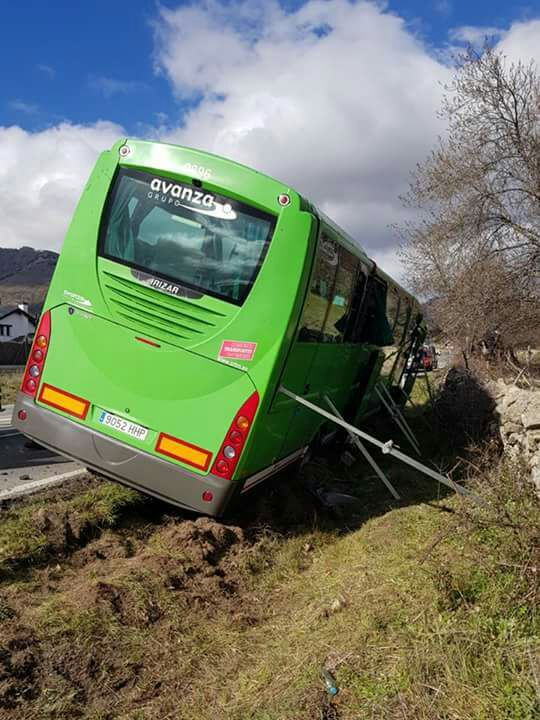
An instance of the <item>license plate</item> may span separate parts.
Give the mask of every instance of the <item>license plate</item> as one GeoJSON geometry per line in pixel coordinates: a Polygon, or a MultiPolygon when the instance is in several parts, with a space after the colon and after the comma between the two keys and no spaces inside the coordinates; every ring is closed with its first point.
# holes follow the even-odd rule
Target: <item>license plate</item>
{"type": "Polygon", "coordinates": [[[99,423],[118,431],[140,440],[146,439],[148,429],[121,417],[104,411],[102,411],[98,419],[99,423]]]}

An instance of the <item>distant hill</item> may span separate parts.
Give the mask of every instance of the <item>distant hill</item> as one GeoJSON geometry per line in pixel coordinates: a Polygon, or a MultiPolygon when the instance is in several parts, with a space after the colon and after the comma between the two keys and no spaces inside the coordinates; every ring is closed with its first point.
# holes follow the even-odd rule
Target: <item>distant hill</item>
{"type": "Polygon", "coordinates": [[[0,284],[21,286],[28,285],[48,285],[58,258],[58,253],[47,250],[37,250],[24,246],[19,249],[5,248],[0,248],[0,284]]]}
{"type": "Polygon", "coordinates": [[[0,248],[0,306],[13,305],[24,302],[30,305],[41,305],[45,297],[48,286],[58,258],[58,253],[47,250],[37,250],[24,246],[19,249],[7,248],[0,248]]]}

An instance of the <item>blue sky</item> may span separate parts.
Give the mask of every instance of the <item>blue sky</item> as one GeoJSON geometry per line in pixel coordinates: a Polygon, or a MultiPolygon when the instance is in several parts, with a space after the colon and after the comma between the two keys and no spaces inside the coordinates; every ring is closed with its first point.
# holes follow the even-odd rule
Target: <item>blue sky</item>
{"type": "Polygon", "coordinates": [[[450,0],[281,0],[204,0],[192,1],[94,0],[90,2],[27,0],[20,3],[4,3],[0,60],[0,246],[59,249],[81,189],[99,153],[123,135],[143,136],[203,149],[232,158],[287,182],[313,201],[359,240],[381,266],[399,277],[401,270],[394,227],[416,218],[414,211],[403,207],[399,197],[407,190],[411,170],[423,160],[446,130],[438,114],[445,85],[452,79],[451,52],[463,49],[465,41],[480,43],[487,32],[510,62],[534,60],[540,66],[540,1],[521,3],[450,0]]]}
{"type": "MultiPolygon", "coordinates": [[[[121,125],[134,134],[143,134],[166,116],[169,123],[180,122],[187,103],[176,100],[168,78],[154,68],[154,30],[159,7],[175,8],[189,3],[173,2],[156,3],[146,0],[93,0],[89,2],[27,0],[23,3],[6,3],[3,9],[3,30],[0,48],[0,78],[3,102],[0,107],[0,125],[18,125],[29,130],[38,130],[65,120],[75,123],[91,123],[105,118],[121,125]]],[[[530,18],[540,14],[540,3],[511,3],[500,0],[473,2],[462,0],[394,0],[388,3],[388,9],[405,19],[413,31],[437,48],[444,48],[448,42],[450,29],[465,26],[484,26],[507,27],[513,20],[530,18]]],[[[291,12],[304,4],[299,0],[280,3],[291,12]]]]}
{"type": "Polygon", "coordinates": [[[153,67],[153,36],[152,23],[156,16],[155,3],[133,0],[93,0],[89,2],[27,0],[23,3],[8,3],[3,9],[4,30],[0,49],[3,104],[0,110],[0,125],[16,124],[29,129],[36,129],[67,119],[75,123],[89,123],[105,117],[128,127],[133,132],[138,131],[138,123],[155,123],[155,111],[170,114],[179,112],[166,78],[155,73],[153,67]]]}

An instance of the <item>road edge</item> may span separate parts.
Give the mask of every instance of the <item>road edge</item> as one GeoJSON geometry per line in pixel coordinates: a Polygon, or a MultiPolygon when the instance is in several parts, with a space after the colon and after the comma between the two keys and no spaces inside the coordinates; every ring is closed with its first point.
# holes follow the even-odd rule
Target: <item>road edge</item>
{"type": "Polygon", "coordinates": [[[65,481],[83,475],[88,471],[84,468],[54,475],[50,477],[39,480],[32,481],[14,488],[0,492],[0,501],[13,499],[18,497],[35,493],[53,486],[62,484],[65,481]]]}

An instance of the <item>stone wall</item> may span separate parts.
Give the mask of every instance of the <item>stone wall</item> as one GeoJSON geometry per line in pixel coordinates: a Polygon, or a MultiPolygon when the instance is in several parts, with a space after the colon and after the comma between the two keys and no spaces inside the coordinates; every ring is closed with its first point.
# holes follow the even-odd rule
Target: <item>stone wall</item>
{"type": "Polygon", "coordinates": [[[531,470],[531,478],[540,494],[540,390],[522,389],[512,384],[508,385],[500,378],[496,383],[492,384],[490,388],[496,402],[496,411],[499,415],[500,433],[505,451],[514,455],[524,457],[531,470]]]}

